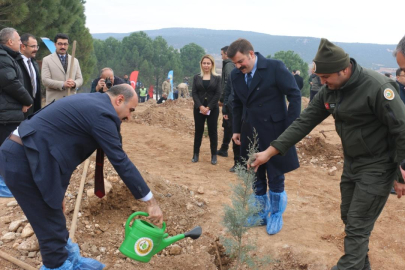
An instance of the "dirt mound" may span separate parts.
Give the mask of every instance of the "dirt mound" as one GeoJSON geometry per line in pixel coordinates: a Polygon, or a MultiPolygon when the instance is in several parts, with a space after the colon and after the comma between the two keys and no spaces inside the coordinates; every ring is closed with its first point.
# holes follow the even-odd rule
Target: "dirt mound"
{"type": "Polygon", "coordinates": [[[142,112],[138,114],[134,114],[133,118],[137,124],[144,124],[172,129],[182,133],[194,134],[194,122],[192,117],[192,113],[193,103],[191,99],[181,99],[174,100],[169,100],[162,104],[154,104],[152,105],[142,112]],[[184,115],[184,108],[189,108],[190,115],[184,115]]]}
{"type": "Polygon", "coordinates": [[[302,99],[302,108],[304,109],[308,107],[309,102],[309,98],[305,97],[300,98],[302,99]]]}
{"type": "Polygon", "coordinates": [[[316,135],[308,135],[296,145],[299,158],[302,165],[309,164],[320,165],[321,167],[325,167],[342,166],[343,162],[343,152],[342,147],[339,143],[335,145],[325,142],[324,138],[316,135]]]}
{"type": "Polygon", "coordinates": [[[192,98],[190,97],[188,98],[179,98],[175,100],[167,100],[165,103],[161,104],[160,105],[160,106],[169,107],[184,108],[188,108],[192,109],[194,105],[194,102],[192,98]]]}
{"type": "MultiPolygon", "coordinates": [[[[188,238],[177,242],[172,246],[165,249],[152,259],[151,264],[142,264],[126,258],[118,250],[124,239],[124,226],[127,219],[134,211],[145,211],[145,203],[134,199],[132,195],[106,158],[104,176],[107,181],[106,188],[111,184],[111,191],[102,199],[95,197],[93,192],[94,186],[94,161],[91,162],[86,182],[76,237],[84,255],[98,259],[105,263],[109,263],[114,269],[134,269],[134,265],[146,269],[157,269],[158,265],[166,269],[176,269],[176,265],[182,265],[183,269],[217,269],[214,262],[216,254],[210,254],[210,246],[215,242],[215,237],[205,232],[199,239],[193,240],[188,238]]],[[[166,231],[171,236],[183,233],[190,230],[199,224],[204,215],[208,210],[207,202],[201,197],[197,195],[186,186],[175,184],[161,177],[154,176],[145,171],[141,173],[153,192],[165,214],[164,219],[167,225],[166,231]]],[[[68,228],[72,218],[75,200],[84,165],[80,165],[71,178],[71,183],[67,192],[67,212],[68,228]]]]}

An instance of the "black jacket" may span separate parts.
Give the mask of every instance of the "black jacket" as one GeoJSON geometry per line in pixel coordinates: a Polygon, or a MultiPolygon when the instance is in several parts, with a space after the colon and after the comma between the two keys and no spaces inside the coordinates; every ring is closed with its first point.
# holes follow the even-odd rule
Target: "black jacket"
{"type": "Polygon", "coordinates": [[[224,101],[225,88],[227,87],[228,79],[232,71],[235,67],[235,66],[231,60],[229,59],[225,59],[227,60],[223,60],[222,74],[221,77],[221,93],[222,93],[219,101],[223,103],[224,101]]]}
{"type": "MultiPolygon", "coordinates": [[[[89,93],[93,93],[97,92],[96,90],[96,86],[97,86],[99,79],[100,81],[100,76],[99,78],[94,79],[91,86],[91,92],[89,93]]],[[[116,76],[114,76],[114,82],[113,86],[115,85],[124,84],[126,83],[125,80],[120,78],[116,76]]]]}
{"type": "Polygon", "coordinates": [[[26,66],[24,62],[24,58],[20,55],[16,59],[19,65],[23,75],[24,87],[29,93],[30,95],[33,99],[33,106],[29,109],[27,113],[25,113],[25,118],[34,113],[40,109],[41,109],[41,82],[39,68],[35,58],[31,58],[31,62],[35,71],[36,75],[36,94],[34,98],[33,93],[33,91],[30,77],[30,73],[26,66]]]}
{"type": "Polygon", "coordinates": [[[303,82],[303,78],[300,76],[296,74],[295,76],[294,74],[294,77],[296,81],[297,85],[300,90],[302,90],[304,84],[303,82]]]}
{"type": "Polygon", "coordinates": [[[207,99],[208,107],[211,109],[217,108],[219,99],[221,94],[221,80],[220,76],[211,75],[210,82],[208,88],[209,89],[205,89],[203,85],[203,81],[201,76],[202,75],[198,74],[193,77],[192,95],[194,102],[194,107],[197,109],[204,104],[204,100],[207,99]]]}
{"type": "Polygon", "coordinates": [[[227,115],[232,114],[232,110],[233,108],[232,106],[234,93],[233,93],[231,77],[229,74],[228,79],[228,81],[225,86],[223,94],[223,100],[222,113],[223,115],[227,115]]]}
{"type": "Polygon", "coordinates": [[[16,58],[21,54],[12,50],[4,45],[0,45],[0,124],[11,123],[19,123],[24,120],[24,115],[22,111],[22,107],[32,105],[33,100],[28,92],[24,87],[24,80],[22,72],[16,60],[16,58]]]}

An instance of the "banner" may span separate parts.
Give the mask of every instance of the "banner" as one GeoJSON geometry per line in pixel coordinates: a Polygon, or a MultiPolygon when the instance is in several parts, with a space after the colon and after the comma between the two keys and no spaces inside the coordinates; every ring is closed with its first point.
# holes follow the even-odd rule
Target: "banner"
{"type": "Polygon", "coordinates": [[[133,71],[130,75],[130,81],[131,85],[135,90],[136,88],[136,84],[139,72],[140,71],[133,71]]]}
{"type": "Polygon", "coordinates": [[[152,84],[151,86],[150,84],[148,92],[149,96],[149,98],[153,99],[153,92],[154,88],[152,84]]]}
{"type": "Polygon", "coordinates": [[[166,77],[170,79],[171,89],[169,93],[169,95],[167,99],[169,99],[173,100],[173,70],[170,70],[168,73],[168,77],[166,77]]]}
{"type": "Polygon", "coordinates": [[[45,37],[41,37],[41,39],[51,53],[51,54],[55,52],[56,50],[56,48],[54,42],[50,40],[51,39],[45,37]]]}

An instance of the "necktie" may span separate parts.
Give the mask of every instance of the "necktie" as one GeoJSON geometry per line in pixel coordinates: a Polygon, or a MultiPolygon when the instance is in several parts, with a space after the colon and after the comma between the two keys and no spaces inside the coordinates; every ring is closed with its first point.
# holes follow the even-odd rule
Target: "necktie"
{"type": "Polygon", "coordinates": [[[66,56],[65,55],[61,55],[60,57],[63,68],[64,67],[66,63],[66,60],[65,62],[66,58],[65,59],[66,56]]]}
{"type": "Polygon", "coordinates": [[[31,59],[28,59],[27,63],[28,63],[29,70],[30,74],[30,78],[32,87],[32,94],[34,98],[36,94],[35,80],[33,71],[32,66],[31,59]]]}
{"type": "Polygon", "coordinates": [[[249,89],[250,87],[250,85],[252,81],[252,72],[249,72],[247,75],[247,79],[246,82],[249,89]]]}
{"type": "Polygon", "coordinates": [[[104,179],[103,173],[104,155],[104,151],[100,148],[98,148],[96,154],[96,160],[95,179],[94,192],[97,197],[101,198],[105,196],[104,179]]]}

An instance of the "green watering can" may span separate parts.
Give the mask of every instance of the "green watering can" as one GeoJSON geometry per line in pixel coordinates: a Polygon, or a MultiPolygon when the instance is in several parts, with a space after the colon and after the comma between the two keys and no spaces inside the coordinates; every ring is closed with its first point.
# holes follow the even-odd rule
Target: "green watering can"
{"type": "Polygon", "coordinates": [[[119,249],[121,253],[130,258],[142,262],[149,262],[152,256],[173,243],[186,237],[189,237],[193,239],[199,238],[202,233],[202,228],[198,226],[188,232],[171,237],[165,232],[166,224],[164,221],[161,229],[153,224],[141,219],[136,219],[130,227],[130,223],[135,216],[148,216],[148,213],[142,212],[134,212],[128,219],[125,226],[125,239],[119,249]]]}

